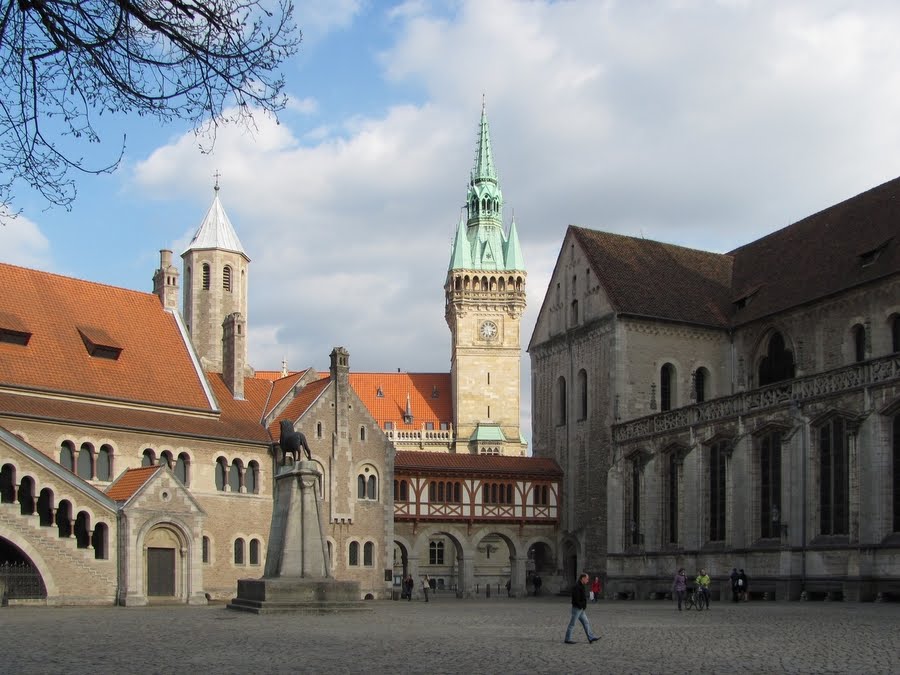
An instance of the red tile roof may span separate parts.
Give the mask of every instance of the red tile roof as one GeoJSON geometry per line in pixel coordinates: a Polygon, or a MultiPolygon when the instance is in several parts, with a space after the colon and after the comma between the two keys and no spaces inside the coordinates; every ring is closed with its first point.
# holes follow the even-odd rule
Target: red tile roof
{"type": "Polygon", "coordinates": [[[435,429],[440,429],[440,423],[452,424],[453,416],[451,381],[449,373],[350,373],[350,384],[377,423],[383,428],[386,421],[392,421],[396,430],[420,430],[425,422],[433,423],[435,429]],[[403,419],[407,404],[407,393],[413,420],[409,425],[403,419]]]}
{"type": "Polygon", "coordinates": [[[280,431],[279,424],[282,419],[286,419],[292,422],[296,420],[305,413],[308,408],[319,396],[330,383],[330,379],[319,379],[303,387],[279,415],[271,421],[268,428],[268,432],[274,441],[280,440],[280,431]]]}
{"type": "Polygon", "coordinates": [[[495,455],[482,455],[403,451],[396,451],[394,464],[395,474],[431,473],[486,474],[501,476],[505,475],[546,479],[559,479],[564,474],[556,461],[550,458],[518,457],[495,455]]]}
{"type": "Polygon", "coordinates": [[[124,502],[131,498],[156,472],[164,468],[160,465],[128,469],[112,484],[107,488],[106,493],[108,497],[118,502],[124,502]]]}
{"type": "Polygon", "coordinates": [[[82,396],[149,403],[174,408],[211,409],[202,384],[174,316],[164,310],[157,296],[0,263],[0,313],[13,316],[33,334],[26,346],[0,342],[0,385],[73,393],[82,396]],[[78,328],[92,340],[109,341],[122,350],[117,359],[91,357],[78,328]]]}

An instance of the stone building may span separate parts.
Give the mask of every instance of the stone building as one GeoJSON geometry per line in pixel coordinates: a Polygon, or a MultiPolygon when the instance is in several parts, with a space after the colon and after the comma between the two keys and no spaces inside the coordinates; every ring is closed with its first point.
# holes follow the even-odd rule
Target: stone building
{"type": "Polygon", "coordinates": [[[733,567],[748,571],[751,592],[781,599],[828,596],[862,600],[900,591],[900,295],[900,179],[896,179],[730,252],[719,254],[574,227],[567,231],[531,341],[535,455],[557,458],[565,473],[559,538],[569,579],[579,567],[607,575],[607,593],[643,597],[669,592],[675,568],[706,569],[715,580],[715,594],[725,587],[733,567]]]}

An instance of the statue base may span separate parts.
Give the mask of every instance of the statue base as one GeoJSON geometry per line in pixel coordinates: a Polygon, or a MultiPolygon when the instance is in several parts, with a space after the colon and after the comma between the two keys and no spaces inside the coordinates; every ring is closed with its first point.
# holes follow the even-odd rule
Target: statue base
{"type": "Polygon", "coordinates": [[[359,599],[360,591],[358,581],[337,581],[331,578],[311,579],[300,577],[279,577],[277,578],[247,579],[238,580],[237,596],[226,607],[230,609],[249,612],[257,614],[288,613],[319,614],[359,611],[365,612],[372,611],[363,600],[359,599]]]}

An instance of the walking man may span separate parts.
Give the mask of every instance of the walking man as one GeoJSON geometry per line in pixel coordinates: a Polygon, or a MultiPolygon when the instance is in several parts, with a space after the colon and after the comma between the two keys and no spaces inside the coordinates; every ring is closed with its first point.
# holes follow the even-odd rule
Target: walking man
{"type": "Polygon", "coordinates": [[[422,588],[424,595],[425,603],[429,602],[429,598],[430,582],[428,575],[425,575],[422,580],[422,588]]]}
{"type": "Polygon", "coordinates": [[[585,611],[587,606],[587,598],[586,587],[589,581],[589,576],[586,572],[582,572],[577,583],[574,586],[572,590],[571,609],[571,617],[566,631],[565,640],[565,644],[575,644],[573,638],[573,632],[576,622],[580,621],[590,644],[594,642],[600,638],[594,635],[589,621],[585,611]]]}

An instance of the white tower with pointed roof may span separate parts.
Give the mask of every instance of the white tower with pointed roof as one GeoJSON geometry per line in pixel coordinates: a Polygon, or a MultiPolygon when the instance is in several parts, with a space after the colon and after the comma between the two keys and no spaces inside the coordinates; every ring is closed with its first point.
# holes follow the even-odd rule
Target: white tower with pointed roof
{"type": "MultiPolygon", "coordinates": [[[[239,313],[245,327],[247,318],[247,291],[249,259],[221,203],[217,182],[214,200],[189,245],[182,255],[184,274],[183,309],[184,320],[204,369],[213,372],[223,372],[223,324],[228,317],[239,313]]],[[[247,340],[242,338],[236,345],[243,353],[232,355],[241,364],[247,364],[247,340]]]]}

